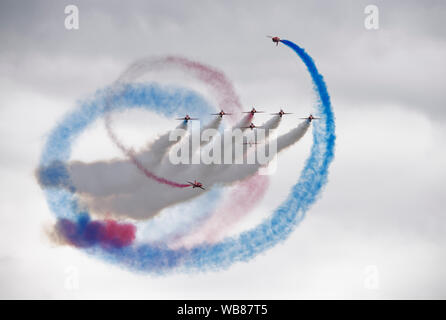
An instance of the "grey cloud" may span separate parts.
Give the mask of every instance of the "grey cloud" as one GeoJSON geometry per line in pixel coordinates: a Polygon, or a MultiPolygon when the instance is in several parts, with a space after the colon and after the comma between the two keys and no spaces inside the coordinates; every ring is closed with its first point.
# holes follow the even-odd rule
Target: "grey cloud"
{"type": "MultiPolygon", "coordinates": [[[[63,26],[65,3],[60,1],[4,1],[0,1],[0,129],[2,134],[0,170],[1,210],[1,256],[19,255],[18,263],[0,259],[1,297],[77,297],[194,298],[373,298],[446,298],[445,253],[444,181],[446,177],[444,143],[445,98],[443,86],[446,53],[444,20],[446,7],[445,1],[372,1],[379,7],[381,27],[378,31],[366,31],[363,26],[365,1],[68,1],[80,7],[80,30],[67,32],[63,26]],[[272,112],[280,108],[303,116],[312,111],[311,84],[304,68],[291,51],[275,47],[267,37],[268,33],[290,39],[303,46],[314,58],[327,82],[337,118],[337,149],[328,184],[323,195],[289,239],[248,264],[238,264],[229,270],[216,274],[174,276],[161,279],[132,275],[65,248],[50,248],[38,241],[42,221],[53,219],[32,173],[38,164],[41,144],[54,123],[80,99],[113,82],[127,65],[140,57],[179,54],[219,67],[231,79],[245,107],[257,104],[272,112]],[[77,294],[63,289],[64,264],[79,264],[82,272],[81,288],[77,294]],[[381,289],[371,292],[363,288],[363,269],[370,264],[377,264],[381,275],[381,289]]],[[[271,191],[263,207],[287,195],[287,183],[297,175],[299,150],[280,159],[278,178],[273,177],[271,191]]],[[[261,205],[253,216],[264,213],[261,205]]],[[[133,167],[129,176],[139,174],[133,167]]]]}

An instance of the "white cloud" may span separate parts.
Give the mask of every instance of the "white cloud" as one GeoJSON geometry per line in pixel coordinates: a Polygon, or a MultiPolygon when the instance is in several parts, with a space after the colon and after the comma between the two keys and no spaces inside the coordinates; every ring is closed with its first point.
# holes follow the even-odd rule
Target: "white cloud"
{"type": "MultiPolygon", "coordinates": [[[[0,296],[4,298],[388,298],[445,298],[444,248],[445,228],[443,193],[445,177],[445,141],[442,80],[445,54],[443,20],[445,5],[439,1],[427,6],[418,2],[376,2],[381,11],[382,28],[375,33],[363,29],[363,2],[339,1],[329,5],[325,2],[283,3],[233,2],[201,3],[179,7],[155,1],[129,2],[124,6],[118,2],[80,2],[80,30],[67,32],[63,26],[63,5],[52,2],[27,3],[3,0],[0,6],[0,131],[2,135],[0,166],[0,238],[0,296]],[[226,271],[194,275],[175,275],[157,278],[132,274],[67,247],[52,248],[42,236],[42,226],[54,221],[33,175],[44,139],[52,127],[79,99],[112,82],[131,61],[147,55],[180,54],[220,67],[232,80],[244,106],[258,105],[272,111],[281,107],[304,116],[312,110],[311,85],[303,67],[293,53],[281,47],[277,48],[264,37],[271,33],[283,35],[303,45],[315,59],[328,84],[337,118],[337,149],[328,184],[323,195],[289,239],[250,262],[236,264],[226,271]],[[364,267],[376,264],[380,275],[380,290],[371,291],[364,288],[364,267]],[[79,267],[79,290],[69,291],[64,286],[67,266],[79,267]]],[[[271,204],[282,197],[299,172],[308,144],[304,139],[302,147],[285,154],[278,173],[284,180],[277,180],[252,217],[268,214],[271,204]],[[294,157],[298,157],[300,165],[294,165],[294,157]]],[[[292,119],[283,123],[284,131],[293,125],[292,119]]]]}

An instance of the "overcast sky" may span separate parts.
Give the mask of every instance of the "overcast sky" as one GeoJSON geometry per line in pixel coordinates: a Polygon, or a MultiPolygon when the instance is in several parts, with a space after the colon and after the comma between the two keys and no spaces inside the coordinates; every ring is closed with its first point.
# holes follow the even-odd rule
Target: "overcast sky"
{"type": "MultiPolygon", "coordinates": [[[[0,298],[254,298],[446,298],[445,209],[443,201],[446,173],[444,76],[446,71],[446,32],[444,26],[446,5],[443,1],[177,1],[0,1],[0,204],[0,298]],[[56,246],[48,241],[43,230],[55,222],[43,194],[33,175],[46,137],[62,116],[75,107],[75,103],[114,81],[127,66],[137,58],[170,54],[181,55],[218,67],[231,79],[244,106],[259,105],[274,111],[283,105],[292,112],[307,115],[312,109],[311,84],[305,69],[290,50],[280,45],[277,49],[265,35],[277,35],[298,43],[311,54],[327,83],[337,121],[337,147],[328,182],[321,198],[309,211],[305,219],[287,240],[247,263],[237,263],[225,271],[191,275],[178,274],[162,277],[135,274],[90,257],[73,248],[56,246]],[[77,4],[80,14],[79,30],[66,30],[64,9],[67,4],[77,4]],[[370,4],[379,6],[379,30],[366,30],[364,8],[370,4]],[[72,290],[67,284],[74,271],[78,276],[79,287],[72,290]],[[371,274],[377,286],[369,286],[371,274]]],[[[306,137],[299,148],[282,157],[277,175],[271,177],[272,189],[252,215],[267,215],[285,196],[297,177],[311,141],[306,137]]],[[[76,160],[101,159],[107,152],[91,154],[98,147],[85,136],[72,152],[76,160]]],[[[89,133],[103,134],[98,123],[89,133]]]]}

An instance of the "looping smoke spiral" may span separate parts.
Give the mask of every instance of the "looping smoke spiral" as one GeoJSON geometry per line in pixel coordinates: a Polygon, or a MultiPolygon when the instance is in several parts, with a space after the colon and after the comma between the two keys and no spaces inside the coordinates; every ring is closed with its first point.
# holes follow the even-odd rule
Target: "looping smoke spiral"
{"type": "MultiPolygon", "coordinates": [[[[315,202],[327,180],[329,167],[334,158],[335,136],[335,123],[329,95],[324,81],[311,57],[300,47],[288,40],[281,40],[282,43],[292,49],[305,65],[312,79],[318,98],[316,109],[322,121],[313,125],[313,146],[298,181],[291,189],[289,196],[271,215],[255,228],[243,232],[237,236],[206,242],[194,241],[188,246],[169,246],[167,241],[152,242],[136,241],[139,225],[110,219],[93,220],[89,212],[79,204],[77,190],[86,191],[73,177],[73,166],[68,164],[72,143],[91,123],[103,117],[107,120],[107,115],[110,111],[109,96],[107,90],[97,92],[93,99],[84,103],[72,113],[66,116],[63,120],[51,133],[45,145],[37,175],[40,184],[44,188],[49,206],[57,217],[56,232],[66,242],[83,249],[90,254],[135,271],[163,274],[169,271],[201,271],[213,269],[225,268],[238,261],[246,261],[287,238],[303,218],[309,207],[315,202]]],[[[113,111],[123,108],[144,108],[168,115],[173,112],[193,111],[194,114],[206,114],[214,111],[202,97],[189,90],[180,88],[166,88],[154,84],[150,85],[129,86],[118,98],[126,103],[114,105],[113,111]]],[[[219,98],[219,106],[230,104],[240,109],[240,105],[232,88],[221,74],[214,70],[183,58],[168,57],[162,62],[179,66],[193,73],[204,81],[210,81],[212,74],[217,74],[212,85],[219,98]]],[[[145,178],[152,179],[156,183],[169,184],[173,180],[157,181],[165,178],[151,172],[132,154],[128,154],[128,150],[123,144],[121,149],[130,159],[133,164],[126,169],[133,174],[137,170],[144,171],[145,178]]],[[[199,206],[209,200],[213,203],[220,197],[217,188],[195,200],[199,206]]],[[[268,182],[256,176],[249,178],[262,186],[268,182]]],[[[305,126],[301,126],[293,135],[303,134],[306,130],[302,131],[305,126]]],[[[109,122],[109,135],[113,138],[112,126],[109,122]]],[[[207,213],[197,218],[207,218],[207,213]]],[[[134,66],[133,72],[141,70],[134,66]]],[[[283,140],[284,147],[290,144],[283,140]]],[[[239,188],[247,188],[241,183],[239,188]]]]}

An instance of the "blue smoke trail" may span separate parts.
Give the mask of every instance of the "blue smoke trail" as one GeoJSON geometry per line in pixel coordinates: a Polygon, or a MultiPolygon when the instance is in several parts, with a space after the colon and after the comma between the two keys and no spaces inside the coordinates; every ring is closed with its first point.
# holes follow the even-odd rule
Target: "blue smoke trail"
{"type": "Polygon", "coordinates": [[[176,236],[188,233],[194,227],[214,213],[221,195],[221,188],[213,188],[199,197],[188,201],[186,205],[165,208],[160,216],[158,215],[146,221],[137,222],[137,239],[140,239],[145,242],[163,242],[176,237],[176,236]]]}
{"type": "MultiPolygon", "coordinates": [[[[66,116],[56,128],[52,130],[45,144],[37,173],[37,179],[45,191],[47,202],[51,210],[60,219],[68,219],[79,224],[81,216],[89,216],[88,212],[80,208],[74,187],[71,182],[66,164],[71,154],[71,145],[75,140],[85,129],[105,114],[106,110],[104,101],[109,89],[98,90],[91,99],[81,103],[78,109],[66,116]]],[[[178,116],[191,112],[204,115],[200,119],[207,121],[211,118],[209,114],[216,111],[201,96],[187,89],[169,86],[133,84],[126,86],[121,95],[112,97],[114,100],[113,111],[121,111],[127,109],[143,108],[153,110],[167,117],[178,116]]],[[[169,214],[170,218],[178,215],[183,216],[181,228],[191,224],[194,217],[202,218],[212,212],[213,207],[204,205],[208,203],[216,204],[221,194],[221,189],[217,188],[203,196],[188,202],[188,208],[177,214],[169,214]],[[193,209],[192,215],[187,215],[193,209]]],[[[150,232],[159,225],[150,221],[137,223],[138,231],[150,232]]],[[[173,233],[178,225],[170,224],[168,229],[164,230],[166,234],[173,233]]]]}
{"type": "MultiPolygon", "coordinates": [[[[174,270],[186,272],[225,268],[238,261],[246,261],[253,258],[258,254],[286,239],[304,217],[307,210],[317,199],[327,181],[329,166],[334,157],[335,139],[335,128],[334,117],[327,88],[322,76],[318,71],[312,58],[301,48],[292,42],[287,40],[280,41],[293,50],[306,66],[314,84],[314,88],[319,98],[316,105],[317,112],[321,119],[319,123],[314,122],[313,133],[313,145],[298,182],[292,187],[291,192],[283,204],[273,212],[271,216],[263,221],[260,225],[233,238],[227,238],[219,243],[211,245],[200,245],[190,249],[184,249],[172,250],[163,245],[143,244],[126,247],[118,249],[114,248],[105,250],[100,247],[89,248],[85,250],[112,263],[124,266],[136,271],[160,274],[174,270]]],[[[51,144],[47,146],[47,150],[55,150],[51,144]]],[[[66,195],[60,199],[67,202],[66,195]]],[[[62,213],[68,209],[60,208],[62,213]]],[[[69,136],[66,140],[71,140],[69,136]]]]}
{"type": "Polygon", "coordinates": [[[251,259],[259,253],[286,239],[303,218],[309,207],[315,202],[327,180],[329,166],[334,157],[335,139],[335,129],[334,116],[331,105],[330,98],[326,85],[313,60],[302,48],[288,40],[282,40],[282,43],[291,48],[305,64],[314,84],[314,88],[318,96],[316,108],[321,118],[320,123],[314,123],[313,136],[313,144],[310,155],[307,160],[298,182],[293,186],[290,194],[287,199],[271,216],[258,226],[241,234],[236,238],[225,239],[220,243],[210,246],[201,246],[193,249],[185,255],[190,255],[184,263],[185,267],[200,270],[212,268],[226,267],[237,261],[245,261],[251,259]]]}
{"type": "Polygon", "coordinates": [[[316,200],[327,180],[329,166],[334,157],[335,137],[335,131],[334,116],[331,105],[329,94],[322,76],[318,71],[313,59],[301,48],[292,42],[287,40],[281,41],[293,50],[305,64],[311,76],[318,98],[316,108],[322,119],[320,123],[314,123],[313,138],[313,144],[310,155],[307,160],[298,182],[292,189],[286,201],[267,219],[261,224],[252,230],[243,233],[233,239],[226,239],[222,242],[213,246],[203,246],[191,250],[191,258],[185,264],[189,267],[200,270],[211,267],[225,267],[236,261],[251,259],[256,255],[282,241],[289,235],[303,218],[306,211],[316,200]]]}

